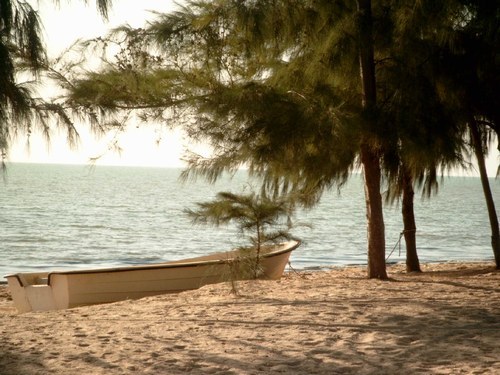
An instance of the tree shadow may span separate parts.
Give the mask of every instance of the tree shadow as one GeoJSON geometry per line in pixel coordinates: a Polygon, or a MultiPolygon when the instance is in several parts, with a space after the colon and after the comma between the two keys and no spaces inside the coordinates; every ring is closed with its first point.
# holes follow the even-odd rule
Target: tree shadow
{"type": "Polygon", "coordinates": [[[5,341],[0,345],[0,374],[5,375],[34,374],[41,374],[49,372],[43,361],[43,356],[41,352],[37,350],[32,351],[29,353],[18,353],[15,348],[7,347],[5,341]]]}
{"type": "MultiPolygon", "coordinates": [[[[229,374],[279,374],[393,374],[442,371],[446,369],[451,373],[464,367],[465,372],[483,371],[488,374],[500,369],[500,364],[497,360],[497,341],[500,334],[500,318],[496,312],[476,306],[458,307],[444,300],[440,301],[415,301],[407,305],[410,310],[416,304],[423,305],[429,312],[419,315],[403,314],[390,311],[367,323],[326,321],[320,322],[244,319],[222,319],[204,320],[203,324],[211,324],[214,328],[210,338],[214,343],[214,349],[201,354],[196,350],[189,350],[185,353],[198,367],[190,369],[190,373],[202,374],[217,370],[229,374]],[[228,330],[234,329],[242,332],[237,339],[226,339],[219,334],[219,329],[228,330]],[[275,342],[265,332],[272,328],[278,333],[275,342]],[[225,354],[216,348],[225,348],[225,354]],[[296,350],[298,341],[301,349],[296,350]],[[292,345],[287,345],[287,337],[292,345]]],[[[319,302],[330,304],[333,308],[337,300],[319,302]]],[[[284,307],[287,301],[274,301],[284,307]]],[[[175,370],[181,373],[187,368],[179,367],[175,370]]],[[[197,324],[195,320],[186,324],[197,324]]]]}
{"type": "Polygon", "coordinates": [[[61,367],[61,361],[63,366],[67,363],[67,372],[61,372],[70,374],[74,373],[72,369],[74,364],[80,362],[84,362],[93,368],[103,370],[98,373],[113,373],[113,369],[120,368],[115,364],[110,363],[90,353],[82,352],[77,355],[71,355],[65,358],[60,355],[49,348],[33,349],[20,351],[14,347],[13,343],[9,343],[5,338],[0,348],[0,375],[20,375],[49,374],[54,372],[61,373],[60,369],[53,369],[48,362],[50,360],[56,360],[60,362],[58,367],[61,367]]]}
{"type": "MultiPolygon", "coordinates": [[[[305,292],[292,298],[263,296],[240,297],[229,301],[210,302],[202,314],[191,314],[186,309],[186,315],[160,316],[151,337],[160,344],[151,361],[144,361],[144,350],[140,355],[130,349],[126,354],[130,357],[107,360],[98,353],[75,353],[70,357],[52,357],[47,348],[35,347],[21,351],[14,341],[5,336],[0,343],[0,375],[23,375],[60,373],[67,361],[69,374],[73,365],[94,370],[96,374],[210,374],[391,374],[414,373],[500,373],[500,362],[497,358],[500,327],[498,288],[482,286],[480,277],[471,284],[463,277],[466,270],[432,272],[436,277],[404,276],[388,283],[353,284],[354,287],[375,286],[374,290],[344,294],[343,288],[321,291],[322,286],[314,290],[317,294],[305,292]],[[432,284],[442,284],[449,288],[431,288],[433,295],[407,295],[405,289],[422,288],[432,284]],[[408,284],[387,293],[376,294],[380,290],[386,290],[394,282],[408,284]],[[440,297],[439,293],[453,293],[455,288],[469,291],[440,297]],[[162,326],[174,336],[155,331],[162,326]],[[267,311],[262,315],[252,313],[262,309],[267,311]],[[210,345],[197,345],[198,340],[210,343],[210,345]],[[182,331],[177,335],[176,328],[182,326],[182,331]],[[50,366],[56,360],[57,370],[50,366]],[[289,314],[297,310],[301,314],[289,314]]],[[[498,271],[487,268],[468,271],[466,276],[478,276],[498,271]]],[[[123,315],[125,321],[139,319],[130,315],[123,315]]],[[[106,347],[105,351],[114,351],[114,347],[106,347]]],[[[142,340],[149,340],[143,332],[142,340]]]]}
{"type": "Polygon", "coordinates": [[[397,279],[390,279],[394,282],[413,283],[417,281],[424,284],[439,284],[458,287],[473,290],[480,290],[497,293],[500,292],[500,288],[494,288],[469,284],[459,281],[467,278],[481,276],[481,275],[500,274],[500,270],[498,270],[494,267],[481,267],[477,268],[463,269],[429,271],[421,273],[399,274],[397,279]],[[448,280],[446,279],[454,279],[452,280],[448,280]]]}

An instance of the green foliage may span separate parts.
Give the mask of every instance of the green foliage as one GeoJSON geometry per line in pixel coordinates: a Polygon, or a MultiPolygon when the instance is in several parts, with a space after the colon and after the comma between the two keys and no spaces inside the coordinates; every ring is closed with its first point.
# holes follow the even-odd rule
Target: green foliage
{"type": "MultiPolygon", "coordinates": [[[[492,24],[498,24],[498,12],[491,3],[478,1],[450,1],[421,1],[417,7],[401,2],[394,13],[394,34],[396,42],[389,48],[391,59],[383,63],[389,68],[379,70],[379,79],[394,86],[383,99],[391,109],[385,112],[389,119],[400,125],[396,129],[400,141],[398,155],[417,183],[423,185],[423,192],[430,195],[432,189],[437,187],[437,171],[457,167],[468,168],[466,160],[471,154],[470,144],[467,140],[468,126],[472,115],[481,119],[494,130],[499,119],[494,113],[498,107],[498,70],[498,58],[495,66],[495,58],[498,54],[499,27],[493,32],[492,24]],[[393,59],[405,64],[394,64],[393,59]]],[[[391,181],[399,181],[398,168],[386,163],[391,181]]],[[[399,196],[400,184],[392,183],[392,194],[387,197],[392,198],[399,196]]],[[[485,125],[484,130],[485,139],[491,139],[491,132],[485,125]]]]}
{"type": "Polygon", "coordinates": [[[309,206],[316,203],[325,189],[341,186],[360,163],[361,149],[367,151],[375,167],[380,163],[389,186],[388,201],[401,197],[403,170],[427,196],[437,189],[438,175],[455,166],[464,166],[471,147],[467,141],[467,124],[471,117],[498,132],[498,8],[478,0],[394,0],[373,1],[290,0],[217,0],[186,1],[175,13],[157,15],[157,20],[140,29],[120,27],[107,36],[90,42],[88,46],[102,52],[103,69],[96,73],[70,71],[69,97],[72,106],[112,115],[135,109],[141,119],[182,126],[192,140],[208,142],[214,153],[208,158],[190,154],[185,178],[202,176],[211,181],[244,165],[263,182],[262,190],[270,194],[300,192],[302,204],[309,206]],[[375,66],[371,106],[362,105],[366,86],[360,78],[360,55],[368,56],[368,66],[375,66]],[[360,4],[372,11],[371,22],[361,10],[360,4]]]}
{"type": "Polygon", "coordinates": [[[290,229],[292,228],[292,216],[294,209],[294,202],[291,197],[281,197],[273,199],[265,195],[259,195],[255,193],[245,194],[236,194],[229,192],[219,192],[214,200],[209,202],[198,203],[198,210],[186,210],[186,212],[192,219],[194,223],[199,223],[217,226],[235,223],[241,232],[250,234],[249,238],[253,247],[260,249],[265,243],[274,242],[285,239],[291,239],[290,229]]]}
{"type": "MultiPolygon", "coordinates": [[[[69,144],[75,144],[78,135],[68,114],[66,109],[61,103],[51,102],[37,96],[36,91],[36,84],[40,82],[42,73],[50,70],[42,38],[42,24],[37,11],[32,6],[29,2],[17,0],[0,0],[0,158],[3,166],[8,153],[9,146],[13,138],[22,135],[28,139],[34,127],[38,127],[48,140],[50,134],[51,126],[50,120],[56,119],[56,125],[63,125],[67,130],[69,144]]],[[[111,0],[97,0],[98,7],[102,15],[106,17],[111,0]]]]}
{"type": "Polygon", "coordinates": [[[295,200],[290,196],[283,196],[272,199],[264,194],[258,195],[253,192],[248,194],[236,194],[229,192],[219,192],[213,201],[198,203],[198,210],[188,210],[184,211],[189,215],[195,224],[205,224],[217,226],[235,223],[241,232],[248,235],[252,246],[240,248],[242,255],[230,263],[229,267],[230,273],[229,278],[233,284],[233,291],[237,291],[233,280],[239,279],[258,278],[261,272],[260,265],[260,257],[265,244],[272,244],[284,240],[288,240],[293,238],[290,231],[294,225],[292,221],[295,205],[295,200]]]}
{"type": "Polygon", "coordinates": [[[227,1],[213,2],[196,1],[188,3],[177,12],[161,15],[145,29],[118,28],[106,38],[92,41],[92,48],[101,49],[106,68],[100,72],[71,77],[69,101],[74,107],[91,108],[112,115],[118,110],[125,111],[135,107],[141,119],[181,124],[191,139],[210,143],[214,151],[213,157],[207,159],[196,155],[189,156],[190,169],[185,176],[202,176],[214,181],[225,171],[232,171],[244,165],[264,182],[264,187],[276,193],[296,190],[309,197],[303,203],[314,204],[324,189],[345,182],[356,161],[357,150],[363,123],[357,114],[359,105],[351,76],[357,73],[352,21],[354,8],[340,2],[312,4],[298,1],[252,2],[227,1]],[[119,47],[119,52],[110,55],[110,46],[119,47]],[[329,25],[335,25],[334,30],[328,30],[329,25]],[[320,36],[329,31],[326,39],[320,36]]]}
{"type": "Polygon", "coordinates": [[[29,132],[33,114],[31,106],[31,92],[28,85],[21,85],[15,80],[19,65],[21,64],[32,72],[37,72],[43,64],[45,57],[40,35],[41,30],[37,14],[28,3],[6,0],[0,0],[0,151],[2,162],[7,153],[11,135],[21,128],[29,132]]]}
{"type": "MultiPolygon", "coordinates": [[[[457,45],[457,25],[463,27],[474,18],[466,12],[472,6],[455,0],[434,2],[381,1],[373,3],[375,57],[379,105],[368,117],[361,111],[358,54],[358,15],[355,2],[347,1],[220,1],[189,1],[172,14],[158,14],[156,20],[143,29],[119,27],[106,38],[93,41],[102,47],[106,70],[74,78],[70,94],[71,102],[113,113],[120,110],[138,109],[140,118],[181,124],[192,139],[209,143],[214,150],[214,157],[207,159],[194,155],[188,158],[191,168],[187,175],[207,177],[212,182],[225,171],[232,171],[244,164],[272,190],[299,190],[310,195],[310,204],[314,203],[325,188],[342,184],[356,164],[360,142],[367,140],[382,157],[388,181],[397,181],[399,168],[404,162],[416,181],[424,185],[428,194],[436,184],[438,171],[464,164],[462,157],[466,145],[463,141],[464,128],[458,111],[450,105],[451,92],[442,95],[447,80],[443,73],[442,50],[457,45]],[[119,53],[109,54],[110,46],[119,47],[119,53]]],[[[399,195],[397,187],[393,196],[399,195]]]]}

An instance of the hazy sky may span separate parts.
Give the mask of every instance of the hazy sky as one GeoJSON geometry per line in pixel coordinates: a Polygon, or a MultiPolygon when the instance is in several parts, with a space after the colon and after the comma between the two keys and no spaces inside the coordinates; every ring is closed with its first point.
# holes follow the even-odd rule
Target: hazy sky
{"type": "MultiPolygon", "coordinates": [[[[183,146],[187,144],[180,131],[162,132],[161,142],[157,145],[158,135],[158,130],[155,126],[138,128],[131,126],[130,131],[119,137],[119,144],[123,151],[119,154],[107,151],[110,137],[98,140],[87,132],[85,124],[77,126],[80,133],[80,146],[76,149],[70,149],[64,134],[54,134],[49,144],[43,140],[43,137],[35,132],[31,135],[29,149],[26,143],[26,138],[19,138],[10,150],[9,161],[52,163],[86,164],[92,157],[103,155],[97,164],[128,165],[137,165],[175,167],[182,166],[180,159],[183,152],[183,146]]],[[[55,1],[42,1],[39,9],[45,32],[45,39],[50,57],[56,57],[77,39],[87,39],[103,35],[111,28],[126,23],[138,27],[143,26],[147,19],[154,17],[151,11],[168,11],[176,8],[174,2],[169,0],[114,0],[109,21],[105,23],[99,15],[94,5],[96,0],[89,0],[89,4],[85,5],[83,0],[77,0],[67,1],[61,0],[59,6],[54,5],[55,1]]],[[[37,8],[38,1],[33,0],[29,1],[37,8]]]]}
{"type": "MultiPolygon", "coordinates": [[[[157,144],[158,135],[154,126],[147,128],[140,128],[132,127],[128,133],[120,137],[119,143],[123,151],[120,155],[107,151],[109,139],[97,140],[85,131],[86,127],[83,123],[79,128],[81,139],[79,149],[73,150],[68,147],[64,134],[54,135],[49,145],[45,142],[39,134],[34,133],[31,137],[29,151],[26,146],[26,139],[20,138],[11,148],[9,160],[14,161],[52,163],[70,163],[83,164],[88,163],[89,158],[102,155],[99,164],[177,167],[184,165],[180,159],[184,149],[187,144],[180,131],[171,132],[163,134],[161,143],[157,144]]],[[[169,11],[176,8],[173,0],[113,0],[114,5],[107,23],[102,20],[95,8],[95,0],[89,0],[89,5],[84,5],[82,0],[62,1],[59,6],[54,5],[55,1],[42,1],[40,5],[40,13],[45,29],[45,38],[49,55],[56,56],[75,41],[80,38],[87,39],[105,34],[108,29],[124,23],[139,27],[154,16],[150,11],[169,11]]],[[[500,159],[498,151],[494,150],[487,160],[488,174],[494,176],[500,159]]],[[[31,0],[30,3],[37,5],[37,0],[31,0]]]]}

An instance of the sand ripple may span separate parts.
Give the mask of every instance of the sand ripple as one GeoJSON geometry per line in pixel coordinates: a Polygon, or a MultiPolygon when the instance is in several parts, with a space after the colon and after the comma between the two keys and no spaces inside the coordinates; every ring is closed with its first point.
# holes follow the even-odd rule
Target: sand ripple
{"type": "Polygon", "coordinates": [[[290,374],[499,374],[500,370],[498,345],[500,336],[500,272],[493,269],[491,264],[470,263],[424,265],[424,275],[405,274],[399,265],[390,268],[391,281],[366,280],[364,270],[358,267],[334,269],[330,271],[291,273],[279,281],[239,282],[239,296],[232,295],[228,284],[207,286],[195,291],[75,309],[40,313],[16,314],[5,288],[0,288],[0,374],[11,374],[290,374]]]}

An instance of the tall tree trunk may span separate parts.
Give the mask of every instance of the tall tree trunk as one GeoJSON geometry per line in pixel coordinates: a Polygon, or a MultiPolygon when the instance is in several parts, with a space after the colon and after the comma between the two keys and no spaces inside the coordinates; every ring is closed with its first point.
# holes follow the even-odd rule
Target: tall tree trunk
{"type": "MultiPolygon", "coordinates": [[[[378,153],[374,148],[369,140],[364,140],[361,145],[361,160],[364,172],[365,194],[367,222],[368,258],[368,278],[387,279],[385,256],[385,232],[380,184],[381,177],[380,160],[378,153]]],[[[373,114],[376,104],[376,87],[372,27],[371,0],[358,0],[359,22],[360,22],[359,39],[360,44],[359,51],[360,72],[362,91],[362,106],[370,121],[374,121],[373,114]]]]}
{"type": "Polygon", "coordinates": [[[368,255],[368,277],[372,278],[387,279],[385,256],[385,228],[383,216],[382,198],[380,192],[380,184],[381,174],[379,158],[368,146],[364,145],[361,149],[361,156],[364,172],[365,195],[367,223],[368,255]]]}
{"type": "Polygon", "coordinates": [[[482,144],[480,131],[476,122],[473,118],[470,122],[469,127],[471,132],[474,150],[477,159],[481,180],[483,191],[485,197],[489,218],[491,229],[491,243],[495,260],[496,268],[500,270],[500,232],[499,223],[489,182],[486,169],[482,144]]]}
{"type": "Polygon", "coordinates": [[[414,197],[413,180],[407,168],[403,165],[402,172],[402,188],[403,192],[402,203],[402,213],[404,228],[403,232],[406,246],[406,268],[407,272],[421,272],[419,260],[416,245],[416,225],[414,213],[414,197]]]}

